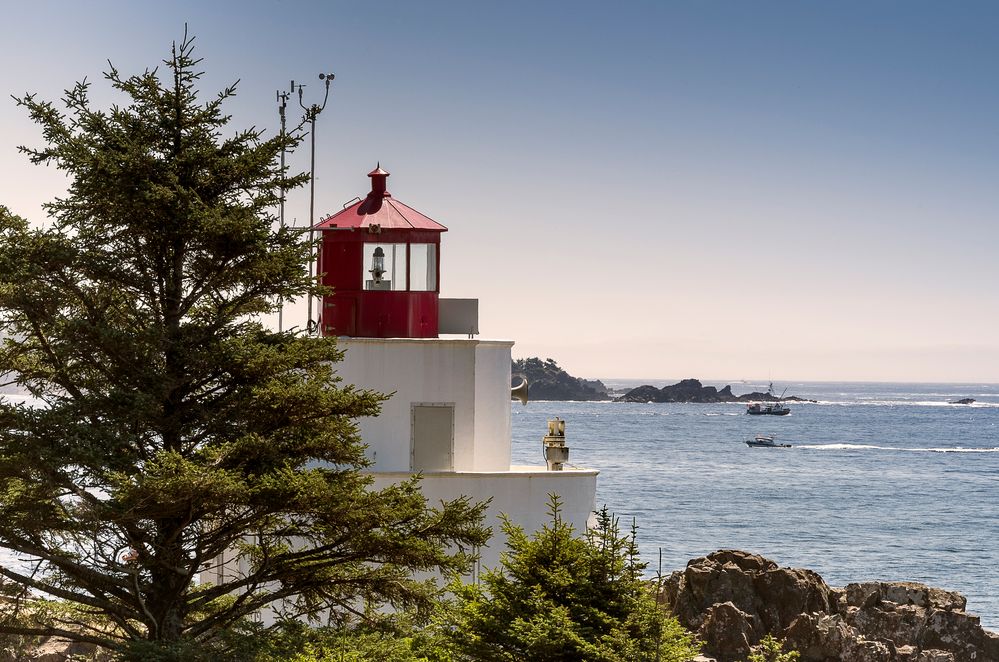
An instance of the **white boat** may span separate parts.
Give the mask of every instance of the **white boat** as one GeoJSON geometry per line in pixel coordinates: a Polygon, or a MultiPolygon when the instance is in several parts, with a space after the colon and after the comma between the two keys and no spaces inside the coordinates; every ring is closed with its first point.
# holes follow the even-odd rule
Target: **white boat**
{"type": "Polygon", "coordinates": [[[774,436],[757,435],[754,439],[745,442],[748,446],[753,447],[778,448],[790,448],[793,447],[789,444],[776,443],[774,436]]]}
{"type": "MultiPolygon", "coordinates": [[[[774,415],[781,416],[790,414],[790,408],[782,404],[783,392],[780,397],[775,396],[772,381],[769,385],[766,395],[769,404],[759,403],[754,403],[747,406],[747,414],[754,415],[774,415]]],[[[786,393],[786,387],[784,392],[786,393]]]]}

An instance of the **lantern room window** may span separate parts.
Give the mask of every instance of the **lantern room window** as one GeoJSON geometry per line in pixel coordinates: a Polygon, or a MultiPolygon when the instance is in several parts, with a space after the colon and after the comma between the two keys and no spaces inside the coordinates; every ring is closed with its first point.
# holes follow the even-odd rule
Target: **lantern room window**
{"type": "Polygon", "coordinates": [[[399,243],[365,243],[362,278],[365,290],[388,291],[437,291],[437,245],[430,243],[415,243],[411,244],[399,243]]]}
{"type": "Polygon", "coordinates": [[[407,261],[406,250],[406,244],[373,244],[364,244],[364,259],[362,276],[365,290],[398,291],[406,290],[407,261]]]}
{"type": "Polygon", "coordinates": [[[410,263],[409,290],[414,291],[437,291],[437,272],[436,245],[427,243],[412,243],[410,247],[410,263]]]}

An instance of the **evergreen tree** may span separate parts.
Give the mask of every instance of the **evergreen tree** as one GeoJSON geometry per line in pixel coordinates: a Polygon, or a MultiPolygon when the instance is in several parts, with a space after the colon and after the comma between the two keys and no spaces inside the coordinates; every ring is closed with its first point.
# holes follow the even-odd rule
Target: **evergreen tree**
{"type": "Polygon", "coordinates": [[[758,645],[753,647],[754,652],[747,658],[747,662],[796,662],[800,657],[800,653],[794,650],[785,652],[783,649],[784,642],[775,638],[772,634],[766,634],[758,645]]]}
{"type": "Polygon", "coordinates": [[[298,132],[266,138],[254,129],[224,135],[229,121],[222,108],[236,86],[203,103],[198,97],[199,65],[188,37],[173,47],[162,77],[156,69],[126,78],[112,67],[104,77],[126,102],[106,110],[93,109],[85,81],[66,91],[63,111],[28,94],[16,100],[42,128],[45,146],[23,150],[35,164],[55,165],[69,175],[69,193],[46,206],[51,220],[33,227],[0,206],[0,372],[31,394],[34,404],[0,403],[0,545],[23,559],[0,565],[1,578],[39,597],[55,597],[59,608],[41,608],[21,590],[22,605],[0,612],[0,633],[23,636],[58,635],[138,658],[217,659],[236,652],[238,635],[258,609],[275,608],[292,617],[321,614],[334,620],[385,603],[426,615],[434,603],[433,582],[414,580],[412,573],[466,571],[471,558],[463,551],[484,543],[489,531],[481,526],[482,507],[462,498],[430,509],[414,481],[374,492],[362,470],[367,464],[354,419],[377,414],[384,396],[342,384],[334,369],[342,355],[333,339],[270,330],[257,321],[279,302],[322,292],[302,269],[312,247],[290,228],[273,230],[279,190],[303,184],[305,176],[290,176],[277,166],[280,151],[302,139],[298,132]],[[243,563],[220,574],[217,560],[238,550],[243,563]],[[196,577],[206,568],[214,583],[197,585],[196,577]]]}
{"type": "Polygon", "coordinates": [[[597,513],[597,527],[578,537],[570,524],[561,519],[559,498],[552,494],[550,505],[551,521],[531,537],[507,519],[503,525],[508,549],[503,555],[500,568],[484,573],[481,585],[452,585],[456,597],[454,605],[440,614],[436,629],[448,643],[455,660],[510,662],[529,660],[536,662],[683,662],[698,654],[697,642],[658,602],[641,574],[645,565],[639,561],[634,535],[621,535],[617,521],[605,508],[597,513]]]}
{"type": "Polygon", "coordinates": [[[309,627],[299,623],[285,623],[278,636],[274,637],[247,662],[439,662],[438,650],[420,651],[414,650],[414,637],[422,635],[418,624],[413,622],[405,615],[382,615],[357,624],[335,627],[309,627]]]}

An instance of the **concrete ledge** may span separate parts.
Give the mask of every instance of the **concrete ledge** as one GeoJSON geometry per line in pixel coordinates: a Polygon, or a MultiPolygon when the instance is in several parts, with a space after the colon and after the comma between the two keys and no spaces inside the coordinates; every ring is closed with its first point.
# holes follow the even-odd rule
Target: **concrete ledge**
{"type": "MultiPolygon", "coordinates": [[[[567,468],[560,471],[549,471],[546,467],[530,466],[511,466],[510,471],[461,471],[421,472],[424,477],[446,478],[450,476],[457,478],[474,478],[478,477],[487,478],[535,476],[549,476],[557,479],[561,474],[567,477],[588,476],[597,476],[600,471],[595,469],[575,468],[567,468]]],[[[380,471],[365,471],[364,473],[374,476],[388,476],[404,478],[414,475],[414,472],[380,471]]]]}
{"type": "MultiPolygon", "coordinates": [[[[492,528],[493,536],[487,547],[480,549],[480,567],[496,567],[506,543],[500,528],[501,515],[505,515],[531,534],[550,522],[548,506],[551,494],[557,494],[561,500],[561,517],[581,534],[594,520],[595,496],[598,471],[589,469],[549,471],[541,467],[516,467],[508,471],[486,472],[443,472],[422,474],[420,485],[424,495],[430,504],[453,500],[464,495],[479,502],[488,500],[484,523],[492,528]]],[[[378,489],[410,478],[413,474],[409,472],[366,472],[374,478],[374,488],[378,489]]]]}

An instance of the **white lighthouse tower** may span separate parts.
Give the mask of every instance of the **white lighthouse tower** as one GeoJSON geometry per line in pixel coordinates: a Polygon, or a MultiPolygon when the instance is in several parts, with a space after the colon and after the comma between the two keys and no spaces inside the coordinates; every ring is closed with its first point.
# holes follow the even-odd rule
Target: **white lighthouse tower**
{"type": "MultiPolygon", "coordinates": [[[[321,333],[336,336],[346,355],[337,372],[346,382],[392,395],[378,417],[361,420],[360,427],[377,488],[422,473],[422,490],[431,503],[466,495],[476,500],[491,499],[486,521],[495,531],[488,548],[481,551],[481,565],[494,568],[504,547],[497,523],[501,512],[532,533],[548,520],[546,505],[552,492],[562,497],[563,519],[583,531],[594,509],[597,471],[560,463],[538,466],[511,466],[511,341],[478,339],[477,300],[440,299],[442,225],[393,198],[385,186],[389,174],[379,167],[370,173],[371,191],[362,199],[315,225],[322,238],[318,264],[323,283],[334,291],[322,299],[319,317],[321,333]]],[[[539,452],[544,429],[538,430],[539,452]]]]}

